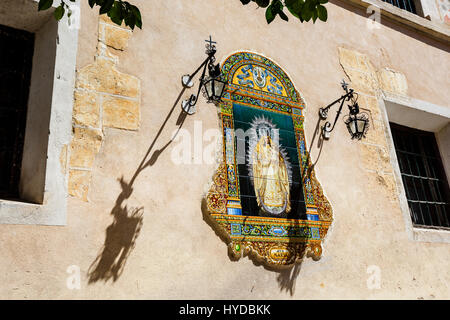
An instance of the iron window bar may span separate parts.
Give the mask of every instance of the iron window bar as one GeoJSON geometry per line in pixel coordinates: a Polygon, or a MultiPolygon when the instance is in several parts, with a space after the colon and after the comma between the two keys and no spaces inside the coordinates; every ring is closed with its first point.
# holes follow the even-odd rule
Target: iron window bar
{"type": "Polygon", "coordinates": [[[382,0],[382,1],[390,4],[401,9],[405,10],[414,14],[417,14],[417,11],[413,0],[382,0]]]}
{"type": "Polygon", "coordinates": [[[448,203],[444,202],[434,202],[430,201],[414,200],[408,200],[408,201],[416,203],[432,204],[441,205],[445,205],[448,203]]]}
{"type": "Polygon", "coordinates": [[[414,178],[421,179],[423,179],[437,181],[441,181],[440,179],[436,178],[420,176],[410,174],[402,173],[403,176],[414,178]]]}
{"type": "MultiPolygon", "coordinates": [[[[399,149],[398,149],[395,151],[402,153],[414,156],[417,156],[422,157],[423,155],[419,153],[412,152],[399,149]]],[[[439,159],[438,157],[427,155],[425,155],[426,158],[435,159],[435,160],[439,159]]]]}
{"type": "Polygon", "coordinates": [[[405,127],[391,123],[391,129],[393,136],[403,182],[412,220],[414,225],[420,227],[431,227],[450,228],[450,193],[448,184],[437,148],[436,142],[433,133],[426,132],[405,127]],[[427,143],[430,144],[426,149],[427,143]],[[435,153],[430,155],[429,152],[435,153]]]}

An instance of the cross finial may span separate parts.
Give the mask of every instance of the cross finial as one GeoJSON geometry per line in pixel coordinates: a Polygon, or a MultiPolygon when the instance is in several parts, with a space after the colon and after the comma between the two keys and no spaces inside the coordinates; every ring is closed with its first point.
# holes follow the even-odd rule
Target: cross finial
{"type": "Polygon", "coordinates": [[[217,44],[217,42],[213,41],[212,40],[211,34],[209,37],[209,40],[206,40],[204,41],[208,43],[208,46],[213,46],[213,44],[217,44]]]}
{"type": "Polygon", "coordinates": [[[345,82],[345,79],[343,79],[341,83],[342,88],[347,92],[348,87],[348,83],[345,82]]]}
{"type": "Polygon", "coordinates": [[[205,40],[206,44],[206,52],[209,56],[209,54],[214,54],[216,50],[215,44],[218,42],[213,41],[211,36],[209,36],[209,40],[205,40]]]}

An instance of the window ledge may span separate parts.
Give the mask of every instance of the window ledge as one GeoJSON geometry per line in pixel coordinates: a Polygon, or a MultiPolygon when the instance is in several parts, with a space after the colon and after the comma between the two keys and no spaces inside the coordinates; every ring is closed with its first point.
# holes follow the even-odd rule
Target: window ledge
{"type": "Polygon", "coordinates": [[[450,42],[450,29],[446,24],[432,21],[389,4],[380,0],[348,0],[352,3],[366,8],[373,5],[381,9],[382,17],[388,18],[389,20],[399,22],[412,28],[421,33],[429,36],[440,41],[450,42]]]}
{"type": "Polygon", "coordinates": [[[414,227],[412,228],[413,238],[416,241],[422,242],[445,243],[450,243],[450,230],[444,229],[430,229],[414,227]]]}
{"type": "Polygon", "coordinates": [[[425,101],[412,98],[408,96],[400,95],[382,90],[381,98],[387,103],[399,110],[396,113],[388,112],[388,118],[393,122],[398,123],[402,122],[403,125],[426,131],[437,132],[447,125],[450,120],[450,108],[438,105],[425,101]],[[427,121],[423,121],[423,119],[427,119],[427,121]]]}
{"type": "Polygon", "coordinates": [[[66,219],[65,215],[59,215],[54,213],[66,211],[66,200],[59,197],[56,197],[47,204],[42,205],[16,201],[4,200],[0,200],[0,224],[14,224],[37,225],[46,225],[61,226],[66,224],[66,219]]]}

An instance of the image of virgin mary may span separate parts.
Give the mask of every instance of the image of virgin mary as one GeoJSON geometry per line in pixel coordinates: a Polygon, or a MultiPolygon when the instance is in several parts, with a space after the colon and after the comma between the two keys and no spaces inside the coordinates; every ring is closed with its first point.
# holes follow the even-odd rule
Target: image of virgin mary
{"type": "Polygon", "coordinates": [[[248,154],[249,160],[250,172],[258,206],[260,209],[260,215],[265,216],[273,216],[282,217],[291,211],[290,196],[290,188],[291,174],[290,166],[287,155],[278,142],[278,131],[274,125],[267,119],[263,118],[258,118],[253,121],[253,131],[248,154]]]}

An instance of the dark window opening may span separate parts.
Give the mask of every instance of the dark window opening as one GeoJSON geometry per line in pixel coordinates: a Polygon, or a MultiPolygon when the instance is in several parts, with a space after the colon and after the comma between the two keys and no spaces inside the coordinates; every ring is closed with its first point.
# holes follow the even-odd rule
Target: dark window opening
{"type": "Polygon", "coordinates": [[[418,14],[415,4],[413,0],[383,0],[381,1],[389,3],[399,8],[415,14],[418,14]]]}
{"type": "Polygon", "coordinates": [[[15,199],[19,197],[19,183],[24,140],[28,99],[30,83],[33,53],[34,49],[34,34],[27,32],[0,25],[0,135],[0,197],[15,199]]]}
{"type": "Polygon", "coordinates": [[[412,220],[415,226],[440,227],[450,227],[450,193],[449,186],[436,141],[434,133],[410,128],[392,123],[390,123],[391,130],[408,203],[412,220]]]}

